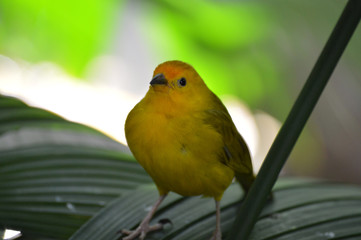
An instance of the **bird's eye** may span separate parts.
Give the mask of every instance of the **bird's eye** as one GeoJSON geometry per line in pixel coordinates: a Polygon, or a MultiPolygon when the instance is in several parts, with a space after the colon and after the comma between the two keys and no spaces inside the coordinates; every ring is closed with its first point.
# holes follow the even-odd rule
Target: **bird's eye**
{"type": "Polygon", "coordinates": [[[185,78],[183,77],[178,80],[178,85],[182,87],[184,87],[186,84],[187,83],[185,78]]]}

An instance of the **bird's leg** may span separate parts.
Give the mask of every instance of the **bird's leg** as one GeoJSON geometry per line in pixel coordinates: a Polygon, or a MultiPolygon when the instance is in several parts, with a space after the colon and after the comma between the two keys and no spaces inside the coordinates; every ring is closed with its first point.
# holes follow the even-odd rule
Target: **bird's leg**
{"type": "Polygon", "coordinates": [[[216,228],[211,239],[212,240],[221,240],[222,238],[221,226],[220,211],[220,201],[218,200],[215,201],[216,205],[216,228]]]}
{"type": "Polygon", "coordinates": [[[124,240],[132,240],[138,237],[139,235],[139,239],[143,240],[148,232],[158,230],[163,228],[163,224],[159,223],[156,224],[152,226],[149,226],[149,223],[157,209],[166,196],[166,193],[165,195],[161,195],[159,198],[152,207],[150,211],[145,217],[140,224],[136,229],[132,231],[128,230],[125,229],[121,231],[124,234],[129,235],[126,237],[122,239],[124,240]]]}

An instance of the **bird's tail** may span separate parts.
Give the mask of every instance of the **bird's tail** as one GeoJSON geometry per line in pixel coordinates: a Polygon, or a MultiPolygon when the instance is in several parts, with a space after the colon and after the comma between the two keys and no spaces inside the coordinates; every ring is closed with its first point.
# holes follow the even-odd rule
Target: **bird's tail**
{"type": "Polygon", "coordinates": [[[255,179],[255,176],[252,171],[252,173],[236,173],[235,176],[237,180],[240,184],[245,192],[245,194],[247,194],[249,190],[255,179]]]}
{"type": "MultiPolygon", "coordinates": [[[[239,182],[243,189],[245,193],[244,197],[249,191],[249,190],[255,179],[255,175],[253,173],[249,174],[241,173],[236,173],[235,176],[238,182],[239,182]]],[[[273,193],[271,192],[270,191],[268,198],[269,201],[273,201],[274,197],[273,193]]]]}

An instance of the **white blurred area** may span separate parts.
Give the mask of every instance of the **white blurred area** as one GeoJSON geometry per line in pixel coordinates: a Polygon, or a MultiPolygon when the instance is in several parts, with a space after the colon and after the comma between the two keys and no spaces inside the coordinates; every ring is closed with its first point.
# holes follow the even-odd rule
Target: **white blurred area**
{"type": "MultiPolygon", "coordinates": [[[[117,57],[103,56],[96,59],[89,64],[87,79],[75,79],[64,72],[60,67],[48,62],[33,64],[22,61],[16,61],[0,54],[0,94],[13,96],[23,100],[28,104],[49,110],[64,117],[69,120],[88,125],[97,129],[120,142],[126,144],[124,133],[124,124],[127,114],[146,93],[152,72],[148,72],[149,77],[140,84],[132,80],[132,74],[128,72],[126,64],[117,57]],[[131,88],[138,88],[138,93],[130,93],[121,89],[130,89],[129,84],[139,84],[131,88]]],[[[271,116],[263,112],[252,113],[247,106],[234,97],[227,96],[222,98],[232,117],[238,129],[248,144],[252,155],[255,172],[257,172],[272,142],[280,127],[280,123],[271,116]]]]}
{"type": "Polygon", "coordinates": [[[21,236],[21,232],[19,231],[14,230],[6,229],[4,233],[3,239],[6,240],[11,240],[19,238],[21,236]]]}
{"type": "MultiPolygon", "coordinates": [[[[0,55],[0,93],[13,96],[21,99],[31,105],[49,110],[66,118],[69,120],[85,124],[98,129],[121,142],[125,144],[125,140],[123,128],[126,115],[136,103],[140,100],[141,96],[136,96],[104,84],[100,81],[87,81],[75,78],[66,74],[61,68],[52,63],[46,62],[32,65],[28,63],[21,62],[16,62],[9,58],[0,55]]],[[[126,75],[125,77],[120,79],[129,79],[126,75]]]]}

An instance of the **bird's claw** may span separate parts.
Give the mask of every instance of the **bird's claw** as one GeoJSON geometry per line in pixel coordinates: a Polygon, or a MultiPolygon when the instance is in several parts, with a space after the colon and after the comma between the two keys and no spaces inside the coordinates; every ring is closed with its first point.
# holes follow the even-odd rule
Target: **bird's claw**
{"type": "Polygon", "coordinates": [[[138,228],[133,231],[125,229],[122,230],[121,233],[129,236],[127,236],[121,239],[124,240],[131,240],[136,239],[139,235],[139,239],[143,240],[145,238],[147,231],[148,233],[148,228],[142,228],[140,225],[138,228]]]}
{"type": "Polygon", "coordinates": [[[141,225],[139,226],[133,231],[125,229],[121,230],[121,233],[128,236],[125,237],[121,240],[131,240],[136,239],[139,235],[139,239],[142,240],[144,240],[147,234],[147,233],[163,229],[163,227],[164,223],[160,222],[157,223],[157,224],[150,226],[147,224],[141,225]]]}

